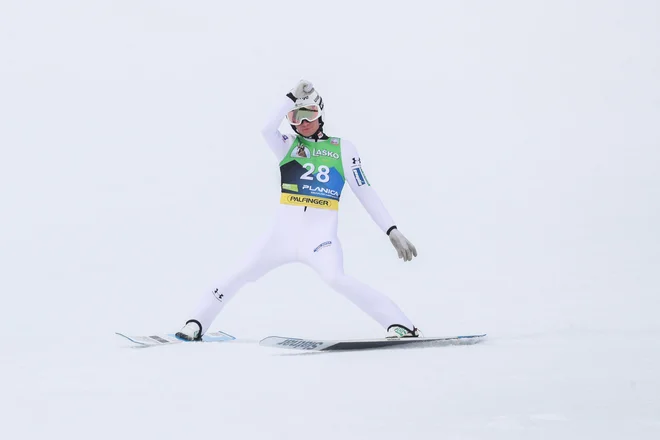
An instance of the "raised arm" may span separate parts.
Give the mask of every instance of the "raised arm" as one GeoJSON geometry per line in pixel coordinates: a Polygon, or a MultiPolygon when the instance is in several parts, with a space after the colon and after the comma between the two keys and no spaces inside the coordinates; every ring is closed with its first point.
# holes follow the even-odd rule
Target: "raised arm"
{"type": "Polygon", "coordinates": [[[388,235],[392,244],[397,251],[399,257],[405,261],[411,261],[413,256],[417,256],[416,248],[408,241],[398,229],[393,219],[385,207],[375,190],[368,181],[364,171],[361,159],[354,144],[348,140],[342,139],[341,143],[342,155],[342,162],[346,179],[354,193],[373,220],[383,232],[388,235]]]}
{"type": "Polygon", "coordinates": [[[273,112],[271,117],[262,130],[262,134],[270,148],[276,156],[278,160],[281,160],[286,154],[292,143],[295,136],[281,133],[279,129],[281,123],[286,114],[292,108],[292,102],[288,97],[284,96],[277,110],[273,112]]]}

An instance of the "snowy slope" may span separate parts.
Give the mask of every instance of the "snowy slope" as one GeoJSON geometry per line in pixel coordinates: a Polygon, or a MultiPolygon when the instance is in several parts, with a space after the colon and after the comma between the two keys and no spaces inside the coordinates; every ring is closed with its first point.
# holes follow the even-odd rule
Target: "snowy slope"
{"type": "Polygon", "coordinates": [[[660,247],[660,159],[659,6],[653,1],[353,2],[310,3],[284,2],[64,1],[56,2],[3,1],[0,5],[0,276],[2,348],[0,352],[0,438],[135,439],[227,438],[240,439],[652,439],[660,437],[660,327],[658,323],[660,247]],[[478,346],[298,355],[257,346],[257,340],[270,334],[320,338],[382,337],[384,331],[322,283],[308,267],[288,265],[247,286],[226,308],[213,326],[240,338],[232,343],[132,349],[113,332],[139,334],[178,330],[199,297],[267,224],[277,201],[278,167],[258,132],[274,105],[301,78],[313,80],[325,100],[328,133],[352,140],[360,151],[367,175],[401,228],[419,249],[419,258],[404,265],[349,190],[342,201],[340,228],[346,271],[390,295],[428,336],[488,332],[490,340],[478,346]],[[235,190],[245,178],[252,182],[246,191],[235,190]]]}

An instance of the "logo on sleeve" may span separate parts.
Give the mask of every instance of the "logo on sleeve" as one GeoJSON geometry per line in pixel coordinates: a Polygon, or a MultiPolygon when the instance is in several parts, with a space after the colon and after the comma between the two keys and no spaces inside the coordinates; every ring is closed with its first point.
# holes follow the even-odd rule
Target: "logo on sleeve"
{"type": "Polygon", "coordinates": [[[358,186],[360,186],[364,185],[368,183],[364,174],[360,166],[352,169],[353,173],[354,176],[358,186]]]}

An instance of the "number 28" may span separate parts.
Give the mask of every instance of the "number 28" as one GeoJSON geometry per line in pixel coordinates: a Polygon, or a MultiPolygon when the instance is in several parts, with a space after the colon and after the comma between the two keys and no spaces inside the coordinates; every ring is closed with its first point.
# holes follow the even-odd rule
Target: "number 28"
{"type": "MultiPolygon", "coordinates": [[[[329,181],[329,174],[330,170],[328,166],[324,165],[320,165],[317,172],[316,179],[321,182],[324,183],[329,181]]],[[[315,169],[314,165],[311,163],[307,163],[302,166],[307,169],[307,172],[302,175],[300,179],[307,180],[314,180],[314,177],[312,175],[315,169]]]]}

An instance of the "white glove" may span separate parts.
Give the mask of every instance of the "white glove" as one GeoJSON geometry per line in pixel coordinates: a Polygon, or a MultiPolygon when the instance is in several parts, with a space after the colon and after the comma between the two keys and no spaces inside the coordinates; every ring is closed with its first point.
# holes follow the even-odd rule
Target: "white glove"
{"type": "Polygon", "coordinates": [[[298,84],[293,88],[290,91],[288,95],[294,102],[299,99],[305,98],[314,92],[314,87],[312,83],[306,80],[300,80],[298,84]]]}
{"type": "Polygon", "coordinates": [[[389,235],[390,241],[397,251],[398,257],[403,259],[405,263],[405,261],[412,261],[413,256],[417,257],[417,251],[414,245],[408,240],[405,237],[398,229],[392,229],[389,235]]]}

